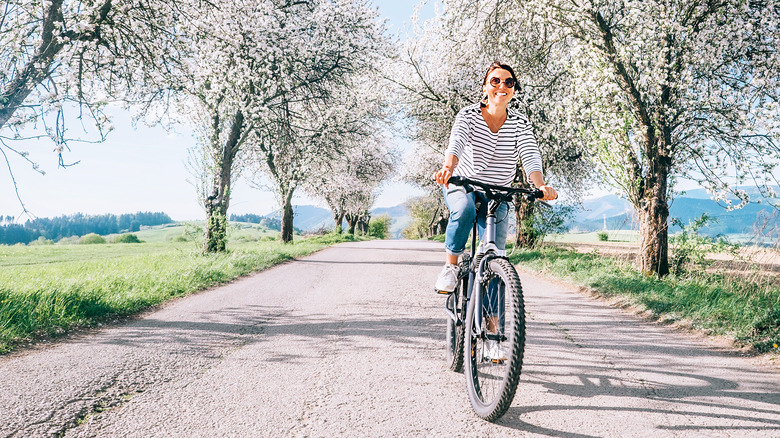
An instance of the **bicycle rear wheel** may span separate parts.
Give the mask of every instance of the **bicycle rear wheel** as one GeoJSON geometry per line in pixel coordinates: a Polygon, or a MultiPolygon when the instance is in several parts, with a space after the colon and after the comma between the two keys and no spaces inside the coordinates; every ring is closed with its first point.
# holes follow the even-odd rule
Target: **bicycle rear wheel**
{"type": "Polygon", "coordinates": [[[448,296],[446,305],[448,310],[450,311],[460,319],[460,323],[449,314],[447,316],[446,347],[446,362],[451,371],[462,372],[463,370],[465,327],[465,297],[467,292],[468,282],[468,276],[464,276],[460,281],[454,292],[448,296]]]}
{"type": "Polygon", "coordinates": [[[508,260],[498,258],[489,261],[485,275],[494,294],[483,293],[480,309],[475,309],[475,299],[470,300],[466,317],[466,345],[468,356],[465,362],[467,386],[472,406],[477,415],[486,420],[493,421],[501,417],[512,404],[522,367],[525,338],[525,330],[524,305],[520,280],[514,268],[508,260]],[[477,311],[481,313],[481,330],[476,330],[474,314],[477,311]]]}

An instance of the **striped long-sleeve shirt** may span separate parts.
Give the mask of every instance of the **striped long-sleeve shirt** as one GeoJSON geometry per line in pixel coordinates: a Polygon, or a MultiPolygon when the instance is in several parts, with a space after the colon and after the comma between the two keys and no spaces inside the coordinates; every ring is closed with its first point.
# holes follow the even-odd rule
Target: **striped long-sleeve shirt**
{"type": "Polygon", "coordinates": [[[542,172],[542,164],[541,155],[529,121],[516,111],[508,109],[507,119],[496,134],[492,132],[482,116],[479,103],[464,107],[457,115],[450,136],[449,145],[445,153],[455,155],[458,159],[458,165],[452,174],[465,177],[489,184],[502,185],[510,185],[515,176],[517,161],[521,159],[526,176],[535,171],[542,172]]]}

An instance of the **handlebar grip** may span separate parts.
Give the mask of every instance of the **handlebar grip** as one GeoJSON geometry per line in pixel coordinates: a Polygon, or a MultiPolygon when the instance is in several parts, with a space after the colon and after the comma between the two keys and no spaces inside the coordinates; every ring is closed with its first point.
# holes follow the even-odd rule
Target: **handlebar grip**
{"type": "Polygon", "coordinates": [[[463,178],[459,176],[451,176],[448,181],[449,184],[453,184],[461,186],[465,185],[464,184],[463,178]]]}
{"type": "Polygon", "coordinates": [[[460,186],[464,188],[467,193],[470,193],[474,191],[473,187],[468,183],[466,181],[463,177],[457,176],[451,176],[448,181],[448,184],[452,184],[460,186]]]}
{"type": "Polygon", "coordinates": [[[544,193],[539,189],[535,189],[533,193],[528,194],[525,196],[527,201],[531,202],[535,201],[537,199],[541,199],[544,197],[544,193]]]}

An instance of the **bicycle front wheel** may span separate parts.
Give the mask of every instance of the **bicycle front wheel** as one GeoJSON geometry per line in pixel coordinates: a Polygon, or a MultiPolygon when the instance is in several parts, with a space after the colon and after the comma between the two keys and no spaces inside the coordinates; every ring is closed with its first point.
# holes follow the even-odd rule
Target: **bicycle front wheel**
{"type": "Polygon", "coordinates": [[[477,300],[470,300],[466,317],[466,358],[465,362],[467,386],[472,406],[477,415],[486,420],[493,421],[501,417],[509,407],[513,401],[522,367],[525,338],[525,324],[524,305],[520,280],[515,269],[508,260],[498,258],[489,261],[485,272],[487,288],[483,293],[479,309],[475,309],[477,300]],[[475,312],[480,312],[480,327],[475,326],[475,312]]]}

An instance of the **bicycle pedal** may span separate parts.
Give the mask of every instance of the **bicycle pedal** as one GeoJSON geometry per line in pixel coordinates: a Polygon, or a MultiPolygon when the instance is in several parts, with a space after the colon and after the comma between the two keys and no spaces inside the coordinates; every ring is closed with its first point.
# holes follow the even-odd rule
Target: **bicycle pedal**
{"type": "Polygon", "coordinates": [[[443,291],[436,289],[435,288],[435,292],[441,295],[448,295],[452,293],[452,291],[443,291]]]}

